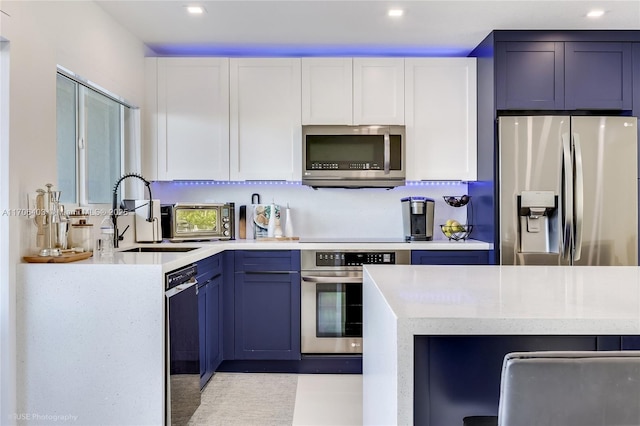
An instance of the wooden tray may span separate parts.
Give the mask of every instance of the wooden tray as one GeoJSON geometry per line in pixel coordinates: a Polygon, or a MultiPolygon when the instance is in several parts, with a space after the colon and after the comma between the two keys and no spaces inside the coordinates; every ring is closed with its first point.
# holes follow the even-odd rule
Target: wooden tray
{"type": "Polygon", "coordinates": [[[299,237],[268,237],[256,238],[255,241],[260,242],[266,242],[287,241],[295,241],[299,240],[299,237]]]}
{"type": "Polygon", "coordinates": [[[63,253],[59,256],[24,256],[23,260],[29,263],[67,263],[87,259],[92,256],[91,250],[86,252],[76,253],[63,253]]]}

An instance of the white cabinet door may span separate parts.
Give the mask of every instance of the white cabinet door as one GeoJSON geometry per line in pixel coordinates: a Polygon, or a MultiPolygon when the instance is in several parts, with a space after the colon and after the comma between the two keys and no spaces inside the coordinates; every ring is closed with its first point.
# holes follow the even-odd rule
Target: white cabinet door
{"type": "Polygon", "coordinates": [[[144,87],[144,103],[141,110],[142,114],[141,133],[142,137],[141,152],[141,160],[142,174],[147,180],[152,181],[159,180],[158,173],[158,111],[157,105],[158,91],[157,79],[158,69],[158,58],[154,57],[147,57],[144,63],[144,74],[145,78],[144,87]]]}
{"type": "Polygon", "coordinates": [[[407,58],[405,62],[406,78],[406,142],[407,180],[455,180],[472,181],[477,180],[477,118],[476,65],[475,58],[407,58]]]}
{"type": "Polygon", "coordinates": [[[352,58],[302,58],[302,124],[331,125],[349,125],[353,123],[352,110],[353,87],[352,82],[352,58]]]}
{"type": "Polygon", "coordinates": [[[353,58],[353,124],[360,125],[405,125],[405,117],[404,58],[353,58]]]}
{"type": "Polygon", "coordinates": [[[157,172],[159,180],[189,179],[198,180],[229,180],[229,63],[227,58],[159,58],[157,78],[157,108],[158,116],[157,125],[158,163],[157,172]]]}
{"type": "Polygon", "coordinates": [[[301,123],[301,62],[299,58],[231,58],[230,64],[230,180],[284,180],[301,181],[302,144],[301,123]]]}

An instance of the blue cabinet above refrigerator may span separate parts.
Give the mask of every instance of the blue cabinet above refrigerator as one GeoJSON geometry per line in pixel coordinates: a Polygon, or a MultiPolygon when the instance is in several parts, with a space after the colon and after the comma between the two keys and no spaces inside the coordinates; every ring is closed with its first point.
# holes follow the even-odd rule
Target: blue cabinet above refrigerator
{"type": "Polygon", "coordinates": [[[496,42],[496,110],[632,110],[632,42],[565,42],[559,41],[509,42],[496,42]]]}

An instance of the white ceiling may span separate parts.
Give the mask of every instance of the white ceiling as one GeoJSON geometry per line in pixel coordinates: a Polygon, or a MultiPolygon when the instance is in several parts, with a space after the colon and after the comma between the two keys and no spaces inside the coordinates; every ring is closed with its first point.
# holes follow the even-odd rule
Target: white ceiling
{"type": "Polygon", "coordinates": [[[494,29],[591,29],[640,30],[640,0],[606,0],[594,1],[568,0],[501,0],[497,1],[473,0],[348,1],[328,0],[251,1],[150,0],[98,0],[100,6],[159,55],[182,54],[214,54],[227,55],[266,52],[297,54],[399,54],[458,56],[465,55],[494,29]],[[194,4],[205,6],[206,14],[199,16],[188,16],[185,6],[194,4]],[[403,17],[394,19],[387,17],[389,7],[401,7],[405,12],[403,17]],[[593,8],[606,10],[605,16],[596,20],[584,17],[593,8]]]}

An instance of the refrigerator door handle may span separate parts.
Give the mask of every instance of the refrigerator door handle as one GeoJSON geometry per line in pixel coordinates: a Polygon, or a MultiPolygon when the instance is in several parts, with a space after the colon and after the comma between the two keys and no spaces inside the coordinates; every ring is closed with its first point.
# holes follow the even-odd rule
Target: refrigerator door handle
{"type": "Polygon", "coordinates": [[[566,133],[562,135],[562,159],[561,182],[562,218],[562,230],[561,253],[561,257],[566,260],[571,260],[571,251],[573,224],[572,222],[573,210],[573,176],[572,157],[570,139],[570,135],[566,133]]]}
{"type": "Polygon", "coordinates": [[[578,133],[574,133],[574,159],[575,171],[574,194],[574,202],[575,240],[575,244],[573,260],[576,261],[580,260],[581,256],[583,226],[584,204],[584,195],[583,191],[584,185],[584,180],[582,154],[580,136],[578,133]]]}

